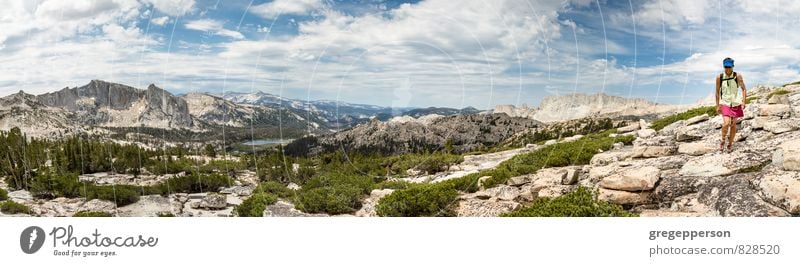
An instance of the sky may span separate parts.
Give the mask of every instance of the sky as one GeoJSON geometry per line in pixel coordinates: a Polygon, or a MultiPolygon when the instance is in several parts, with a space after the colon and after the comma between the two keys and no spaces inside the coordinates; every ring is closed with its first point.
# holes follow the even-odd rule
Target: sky
{"type": "Polygon", "coordinates": [[[387,1],[289,0],[257,1],[185,0],[0,0],[0,97],[23,90],[35,94],[84,85],[94,78],[144,88],[152,83],[175,94],[188,93],[265,92],[291,98],[314,100],[323,99],[397,107],[474,107],[485,110],[500,104],[537,106],[545,96],[575,93],[602,93],[672,104],[694,103],[714,90],[713,79],[722,71],[721,60],[727,56],[736,59],[736,71],[744,77],[747,85],[779,85],[800,79],[800,35],[794,27],[800,23],[800,1],[786,0],[741,1],[672,0],[638,1],[542,0],[459,0],[387,1]]]}

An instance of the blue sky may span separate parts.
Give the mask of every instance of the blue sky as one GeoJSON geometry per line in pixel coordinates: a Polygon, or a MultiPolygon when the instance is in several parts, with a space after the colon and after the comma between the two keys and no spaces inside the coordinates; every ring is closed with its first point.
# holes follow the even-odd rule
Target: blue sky
{"type": "Polygon", "coordinates": [[[537,105],[544,97],[575,92],[598,93],[641,98],[664,103],[692,103],[711,93],[713,77],[721,71],[721,59],[728,56],[736,58],[736,70],[744,75],[749,86],[784,83],[800,79],[800,37],[792,27],[799,24],[800,2],[784,0],[752,1],[657,0],[653,1],[469,0],[381,1],[281,0],[269,1],[175,0],[11,1],[0,12],[0,59],[5,67],[0,73],[0,96],[23,90],[34,94],[87,84],[90,79],[103,79],[143,88],[152,82],[175,93],[236,91],[241,92],[261,91],[301,99],[324,99],[389,106],[433,106],[490,108],[498,104],[537,105]]]}

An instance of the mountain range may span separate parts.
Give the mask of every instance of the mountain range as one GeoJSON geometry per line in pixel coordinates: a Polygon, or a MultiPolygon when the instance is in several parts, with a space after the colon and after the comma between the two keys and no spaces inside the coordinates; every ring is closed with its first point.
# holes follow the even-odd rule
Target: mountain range
{"type": "Polygon", "coordinates": [[[208,131],[220,127],[276,127],[282,125],[289,129],[301,128],[309,132],[323,132],[326,128],[313,121],[308,121],[300,114],[291,111],[256,105],[235,103],[212,95],[195,93],[177,96],[152,84],[145,89],[138,89],[130,86],[98,80],[94,80],[83,86],[63,89],[39,95],[28,94],[23,91],[0,98],[0,129],[7,130],[13,127],[19,127],[32,136],[45,136],[67,132],[89,131],[98,128],[110,129],[125,128],[182,129],[199,132],[208,131]]]}
{"type": "Polygon", "coordinates": [[[410,116],[416,118],[426,115],[433,114],[444,115],[473,114],[481,111],[471,107],[460,109],[441,107],[418,108],[412,107],[389,107],[365,104],[360,104],[328,100],[300,100],[287,98],[263,92],[246,93],[238,92],[226,92],[220,97],[236,103],[258,105],[278,109],[286,109],[298,114],[302,114],[306,119],[320,123],[331,129],[339,130],[349,128],[359,124],[365,123],[376,117],[379,121],[385,121],[397,116],[410,116]]]}
{"type": "MultiPolygon", "coordinates": [[[[502,141],[496,138],[510,135],[532,125],[577,119],[587,117],[637,117],[667,113],[688,108],[687,106],[658,104],[644,100],[597,94],[592,95],[578,94],[545,97],[539,107],[535,108],[500,105],[493,110],[483,111],[470,107],[461,109],[440,107],[417,108],[407,107],[398,108],[324,100],[297,100],[262,92],[248,93],[230,92],[220,95],[205,93],[173,94],[152,84],[145,89],[99,80],[93,80],[85,85],[37,95],[28,94],[22,91],[0,99],[0,131],[18,127],[31,136],[53,136],[73,132],[108,132],[129,135],[134,127],[139,134],[142,128],[155,138],[164,137],[164,131],[184,130],[194,135],[205,134],[205,138],[192,138],[201,141],[218,139],[220,131],[234,139],[286,137],[295,138],[307,135],[335,135],[319,139],[320,146],[327,148],[336,143],[353,141],[352,148],[359,149],[377,143],[357,143],[358,136],[370,136],[369,132],[385,129],[389,135],[362,139],[383,140],[392,143],[425,139],[424,143],[439,147],[454,133],[458,144],[468,147],[502,141]],[[508,126],[488,125],[498,121],[508,126]],[[446,118],[454,116],[465,118],[446,118]]],[[[401,151],[408,148],[391,146],[385,149],[401,151]]],[[[185,139],[185,135],[177,135],[175,139],[185,139]]]]}
{"type": "Polygon", "coordinates": [[[324,100],[308,101],[291,99],[263,92],[249,93],[230,92],[220,95],[205,93],[173,94],[152,84],[145,89],[138,89],[131,86],[99,80],[93,80],[85,85],[37,95],[28,94],[23,91],[0,98],[0,130],[7,130],[18,126],[31,136],[50,136],[72,132],[85,132],[99,128],[113,131],[128,128],[169,129],[183,129],[196,132],[213,131],[224,126],[232,130],[248,128],[269,128],[267,135],[285,135],[289,137],[338,131],[375,119],[385,121],[397,116],[407,116],[418,117],[430,114],[448,115],[476,113],[480,111],[473,108],[460,109],[431,107],[427,108],[406,107],[398,108],[324,100]]]}

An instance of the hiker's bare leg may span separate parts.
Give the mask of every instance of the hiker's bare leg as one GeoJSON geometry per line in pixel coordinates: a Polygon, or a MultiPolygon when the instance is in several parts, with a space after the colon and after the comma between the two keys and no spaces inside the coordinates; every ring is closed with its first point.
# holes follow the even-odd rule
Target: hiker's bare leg
{"type": "Polygon", "coordinates": [[[737,131],[736,120],[736,119],[737,118],[733,117],[731,118],[730,119],[729,140],[728,145],[728,149],[731,149],[733,144],[735,140],[735,136],[737,131]]]}
{"type": "Polygon", "coordinates": [[[723,149],[725,144],[725,141],[727,137],[728,129],[730,122],[730,117],[724,116],[723,117],[723,125],[721,131],[721,136],[720,149],[723,149]]]}

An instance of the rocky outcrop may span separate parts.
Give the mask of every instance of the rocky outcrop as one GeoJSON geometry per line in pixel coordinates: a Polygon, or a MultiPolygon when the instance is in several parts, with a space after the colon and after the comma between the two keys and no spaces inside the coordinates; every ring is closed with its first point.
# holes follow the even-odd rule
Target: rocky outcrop
{"type": "Polygon", "coordinates": [[[357,211],[356,211],[355,215],[361,217],[372,217],[377,216],[377,211],[375,208],[380,199],[392,193],[395,190],[389,189],[376,189],[371,191],[370,195],[362,201],[362,207],[357,211]]]}
{"type": "Polygon", "coordinates": [[[636,205],[647,204],[651,202],[650,197],[651,192],[647,191],[641,192],[633,192],[600,188],[598,191],[598,199],[609,202],[622,205],[636,205]]]}
{"type": "Polygon", "coordinates": [[[516,107],[513,105],[498,105],[493,109],[493,113],[497,114],[502,113],[506,114],[509,116],[514,117],[533,118],[536,112],[536,108],[529,108],[526,104],[520,107],[516,107]]]}
{"type": "Polygon", "coordinates": [[[683,143],[678,146],[678,153],[684,154],[695,155],[702,155],[710,153],[715,151],[719,148],[715,144],[707,142],[693,142],[689,143],[683,143]]]}
{"type": "Polygon", "coordinates": [[[722,178],[712,178],[709,183],[701,187],[697,196],[699,202],[711,208],[722,216],[789,216],[787,211],[768,203],[761,198],[758,191],[750,184],[755,175],[751,174],[739,174],[722,178]]]}
{"type": "Polygon", "coordinates": [[[781,207],[790,213],[796,215],[800,214],[800,173],[793,171],[786,172],[782,171],[776,171],[771,173],[767,173],[759,180],[756,183],[763,193],[765,198],[766,199],[776,205],[781,207]]]}
{"type": "Polygon", "coordinates": [[[476,192],[470,195],[476,198],[482,199],[486,199],[495,198],[502,201],[512,201],[516,199],[516,198],[520,196],[520,189],[516,187],[512,186],[504,185],[499,185],[499,186],[476,192]]]}
{"type": "MultiPolygon", "coordinates": [[[[800,104],[800,89],[780,97],[762,98],[749,104],[744,118],[739,120],[737,136],[731,153],[718,151],[722,118],[705,114],[677,121],[655,132],[650,131],[648,123],[635,123],[617,129],[624,134],[633,134],[637,137],[632,146],[621,146],[593,155],[588,165],[576,169],[578,180],[576,185],[556,180],[569,180],[563,168],[544,168],[533,174],[511,177],[505,186],[491,188],[464,196],[459,207],[459,215],[488,215],[517,208],[511,201],[525,205],[539,197],[554,197],[567,193],[579,185],[595,189],[599,199],[621,205],[644,216],[676,216],[681,217],[704,216],[800,216],[800,134],[794,104],[800,104]]],[[[755,94],[769,94],[771,90],[763,88],[755,94]]]]}
{"type": "Polygon", "coordinates": [[[305,213],[296,209],[292,203],[280,200],[275,203],[276,204],[269,205],[265,208],[263,216],[268,217],[325,217],[330,216],[325,214],[313,214],[305,213]]]}
{"type": "Polygon", "coordinates": [[[165,215],[170,214],[178,216],[182,214],[183,205],[188,198],[183,194],[174,194],[166,197],[159,195],[146,195],[140,196],[139,201],[132,204],[117,208],[118,216],[125,217],[155,217],[159,215],[165,215]]]}
{"type": "Polygon", "coordinates": [[[785,142],[779,146],[779,148],[773,156],[773,162],[781,166],[783,170],[792,171],[800,171],[800,139],[785,142]]]}
{"type": "Polygon", "coordinates": [[[630,192],[651,190],[655,187],[656,183],[659,179],[660,170],[658,168],[651,166],[643,166],[645,167],[629,168],[624,170],[619,173],[608,176],[602,179],[599,185],[604,188],[616,190],[631,191],[630,192]]]}
{"type": "Polygon", "coordinates": [[[691,159],[682,166],[678,174],[685,176],[704,177],[723,176],[741,172],[752,171],[756,171],[759,167],[764,165],[769,162],[770,158],[762,153],[744,150],[739,152],[728,154],[709,154],[691,159]]]}
{"type": "Polygon", "coordinates": [[[312,154],[325,151],[331,151],[343,148],[347,151],[361,151],[369,153],[377,152],[387,154],[411,153],[443,149],[449,139],[457,151],[469,151],[490,145],[498,144],[518,132],[535,127],[540,124],[530,119],[511,117],[505,114],[474,114],[472,115],[453,116],[439,118],[426,125],[419,123],[397,123],[383,122],[376,119],[369,123],[360,125],[353,128],[332,134],[317,137],[300,139],[288,145],[285,150],[293,154],[312,154]]]}
{"type": "Polygon", "coordinates": [[[654,136],[656,137],[646,139],[642,138],[637,138],[634,142],[632,157],[637,158],[646,158],[661,157],[675,154],[678,148],[673,138],[668,136],[654,136]]]}
{"type": "Polygon", "coordinates": [[[469,198],[459,201],[456,211],[456,216],[481,217],[495,217],[501,214],[515,210],[521,207],[521,204],[513,201],[507,201],[496,199],[491,199],[485,200],[474,198],[469,198]]]}
{"type": "Polygon", "coordinates": [[[192,204],[192,208],[199,209],[214,210],[218,210],[226,208],[228,206],[227,202],[227,198],[224,194],[218,193],[207,193],[200,202],[195,202],[192,204]]]}
{"type": "Polygon", "coordinates": [[[761,105],[759,109],[758,116],[775,116],[785,118],[789,117],[792,111],[789,105],[785,104],[770,104],[766,105],[761,105]]]}

